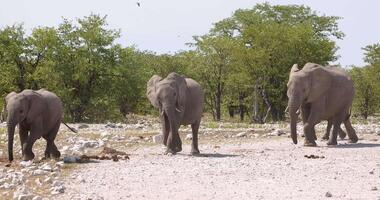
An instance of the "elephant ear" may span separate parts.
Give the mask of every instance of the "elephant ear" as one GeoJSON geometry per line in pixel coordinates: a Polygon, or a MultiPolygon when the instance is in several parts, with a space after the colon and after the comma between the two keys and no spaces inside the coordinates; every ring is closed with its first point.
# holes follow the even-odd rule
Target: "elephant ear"
{"type": "Polygon", "coordinates": [[[16,95],[17,95],[17,93],[13,91],[14,92],[11,92],[8,94],[7,95],[5,98],[5,99],[6,104],[9,100],[10,99],[16,95]]]}
{"type": "Polygon", "coordinates": [[[308,73],[310,76],[310,82],[309,84],[310,88],[308,92],[307,101],[308,102],[312,102],[318,99],[322,96],[326,94],[328,90],[331,86],[331,76],[329,72],[324,67],[320,66],[311,69],[304,73],[308,73]]]}
{"type": "Polygon", "coordinates": [[[26,118],[27,122],[30,123],[40,115],[45,110],[47,106],[46,102],[44,98],[41,94],[38,93],[33,91],[34,92],[32,92],[25,94],[27,101],[28,110],[26,118]]]}
{"type": "Polygon", "coordinates": [[[176,103],[176,108],[178,112],[180,112],[184,111],[186,103],[186,99],[187,85],[186,81],[184,77],[174,72],[171,72],[167,77],[167,79],[171,79],[174,80],[176,87],[177,96],[176,103]]]}
{"type": "Polygon", "coordinates": [[[146,95],[151,103],[154,107],[159,108],[159,103],[157,97],[156,91],[157,83],[163,79],[161,77],[157,75],[153,75],[147,83],[147,90],[146,95]]]}

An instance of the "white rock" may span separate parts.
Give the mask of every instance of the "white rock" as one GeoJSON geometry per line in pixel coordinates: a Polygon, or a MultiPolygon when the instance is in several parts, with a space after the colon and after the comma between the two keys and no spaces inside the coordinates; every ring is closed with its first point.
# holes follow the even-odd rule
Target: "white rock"
{"type": "Polygon", "coordinates": [[[55,186],[51,188],[51,194],[55,195],[56,194],[64,193],[66,188],[65,187],[64,185],[59,185],[61,186],[55,186]]]}
{"type": "Polygon", "coordinates": [[[20,164],[21,167],[28,167],[32,165],[33,163],[33,161],[31,160],[29,161],[21,161],[20,164]]]}
{"type": "Polygon", "coordinates": [[[13,199],[22,200],[32,200],[33,196],[25,186],[23,186],[19,188],[14,192],[13,197],[13,199]]]}
{"type": "Polygon", "coordinates": [[[43,200],[43,198],[39,196],[35,196],[35,198],[34,196],[32,200],[43,200]]]}
{"type": "Polygon", "coordinates": [[[192,134],[187,134],[185,138],[187,140],[192,140],[192,134]]]}
{"type": "Polygon", "coordinates": [[[24,177],[23,173],[19,172],[16,172],[11,175],[12,180],[12,184],[18,185],[19,184],[23,183],[25,180],[25,175],[24,177]]]}
{"type": "Polygon", "coordinates": [[[50,172],[52,171],[52,167],[47,163],[43,165],[39,168],[42,170],[50,172]]]}
{"type": "Polygon", "coordinates": [[[118,128],[123,128],[123,125],[121,123],[117,123],[116,126],[118,128]]]}
{"type": "Polygon", "coordinates": [[[241,132],[237,134],[236,137],[245,137],[247,134],[247,132],[241,132]]]}
{"type": "Polygon", "coordinates": [[[161,144],[163,141],[163,135],[161,134],[156,134],[158,135],[154,135],[152,138],[154,143],[161,144]]]}
{"type": "Polygon", "coordinates": [[[15,185],[13,184],[5,183],[2,185],[0,185],[0,189],[11,189],[15,187],[15,185]]]}
{"type": "Polygon", "coordinates": [[[48,177],[42,182],[48,183],[52,183],[52,179],[49,177],[48,177]]]}
{"type": "Polygon", "coordinates": [[[107,131],[104,131],[100,133],[101,137],[106,137],[111,136],[111,133],[107,131]]]}
{"type": "Polygon", "coordinates": [[[40,169],[38,169],[34,171],[33,170],[32,175],[35,176],[44,175],[48,173],[49,172],[40,169]]]}
{"type": "Polygon", "coordinates": [[[40,186],[42,185],[42,184],[39,178],[38,177],[35,181],[36,184],[40,186]]]}
{"type": "Polygon", "coordinates": [[[60,161],[56,163],[56,166],[59,167],[63,167],[64,166],[64,162],[62,161],[60,161]]]}

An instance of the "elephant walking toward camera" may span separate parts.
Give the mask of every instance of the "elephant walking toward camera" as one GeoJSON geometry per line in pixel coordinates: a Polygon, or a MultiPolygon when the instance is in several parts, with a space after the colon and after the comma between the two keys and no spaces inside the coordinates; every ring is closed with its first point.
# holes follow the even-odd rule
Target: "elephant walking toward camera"
{"type": "Polygon", "coordinates": [[[159,109],[159,113],[162,123],[163,134],[164,138],[163,143],[167,148],[165,154],[180,152],[182,149],[182,143],[178,131],[180,125],[191,125],[192,131],[191,155],[195,155],[200,153],[198,147],[198,130],[200,125],[204,104],[204,94],[199,84],[192,79],[181,76],[176,73],[172,72],[164,79],[157,75],[152,76],[147,85],[147,96],[153,106],[159,109]]]}
{"type": "Polygon", "coordinates": [[[54,142],[59,129],[63,114],[63,108],[61,100],[55,94],[44,89],[37,90],[39,91],[29,90],[24,90],[20,93],[12,92],[7,95],[5,99],[6,101],[7,119],[8,141],[8,147],[9,161],[13,161],[13,143],[15,127],[18,123],[19,127],[19,134],[22,150],[22,160],[32,160],[35,156],[32,150],[33,145],[37,139],[43,137],[47,142],[45,153],[45,158],[49,158],[51,156],[57,159],[60,157],[60,153],[57,148],[54,142]]]}
{"type": "Polygon", "coordinates": [[[354,95],[354,89],[352,80],[344,70],[336,67],[323,67],[317,64],[312,63],[308,63],[300,70],[297,64],[292,66],[289,78],[287,94],[289,99],[288,104],[290,118],[291,132],[291,136],[294,143],[297,144],[297,132],[296,127],[298,110],[301,109],[302,119],[304,123],[305,146],[316,146],[316,136],[314,126],[322,120],[328,120],[330,128],[333,124],[333,130],[330,134],[328,145],[337,145],[337,137],[342,122],[344,122],[350,142],[355,143],[359,140],[350,122],[350,110],[354,95]]]}

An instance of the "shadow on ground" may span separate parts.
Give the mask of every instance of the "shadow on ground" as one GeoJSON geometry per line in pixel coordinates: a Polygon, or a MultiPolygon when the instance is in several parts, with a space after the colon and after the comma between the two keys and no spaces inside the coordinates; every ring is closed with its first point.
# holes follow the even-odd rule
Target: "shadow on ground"
{"type": "Polygon", "coordinates": [[[371,148],[380,147],[380,144],[378,143],[357,143],[355,144],[343,144],[335,146],[334,148],[341,148],[345,149],[345,148],[349,149],[356,148],[371,148]]]}

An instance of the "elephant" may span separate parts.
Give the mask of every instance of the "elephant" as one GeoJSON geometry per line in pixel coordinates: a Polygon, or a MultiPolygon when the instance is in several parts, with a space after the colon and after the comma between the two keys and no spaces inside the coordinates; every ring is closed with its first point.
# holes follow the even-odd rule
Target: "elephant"
{"type": "Polygon", "coordinates": [[[147,83],[147,90],[146,94],[149,100],[154,107],[159,109],[159,113],[162,124],[163,142],[166,147],[165,154],[171,153],[172,154],[182,151],[182,143],[178,131],[180,125],[191,125],[192,131],[191,155],[196,155],[200,154],[198,147],[198,132],[201,120],[204,104],[204,94],[200,85],[194,80],[190,78],[186,78],[174,72],[172,72],[164,79],[157,75],[153,75],[147,83]]]}
{"type": "MultiPolygon", "coordinates": [[[[59,97],[55,94],[44,89],[36,90],[38,91],[26,89],[19,93],[13,92],[9,93],[5,98],[7,115],[8,147],[9,162],[13,162],[13,143],[15,127],[18,123],[19,127],[19,134],[22,152],[22,160],[26,161],[34,159],[35,156],[32,150],[33,145],[37,139],[43,137],[47,142],[45,153],[45,158],[50,158],[50,155],[57,160],[61,155],[57,147],[54,142],[60,126],[63,115],[63,106],[59,97]]],[[[72,131],[74,130],[69,127],[72,131]]]]}
{"type": "Polygon", "coordinates": [[[322,120],[326,120],[333,126],[333,130],[330,134],[327,144],[330,145],[337,145],[337,135],[339,131],[341,123],[344,122],[350,142],[355,143],[359,140],[350,122],[350,110],[355,92],[352,79],[344,70],[336,67],[326,67],[313,63],[308,63],[300,70],[297,64],[293,65],[290,71],[289,80],[287,84],[288,108],[289,108],[291,136],[294,144],[297,144],[297,132],[296,127],[298,110],[301,109],[302,119],[304,123],[305,146],[316,146],[316,136],[314,126],[322,120]]]}

